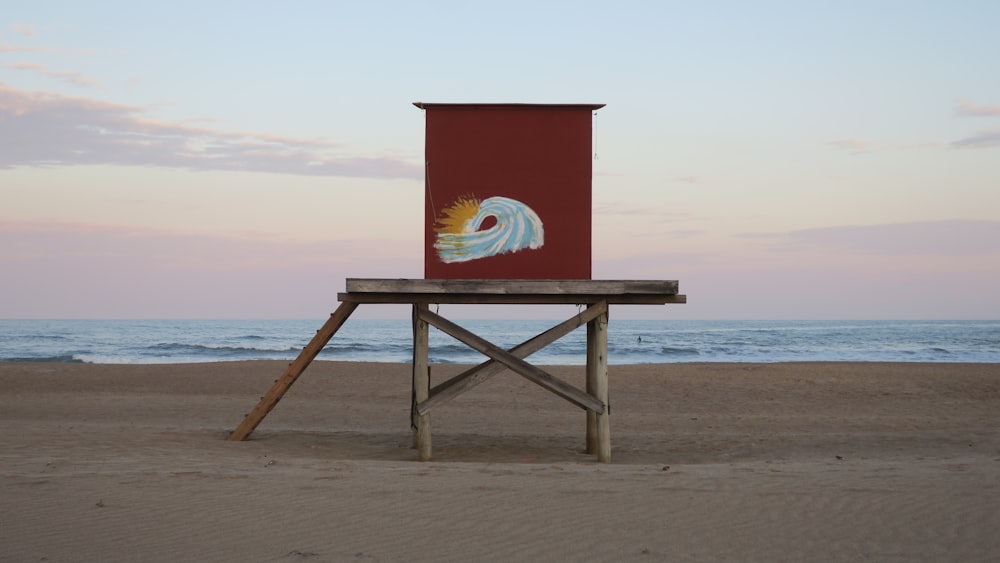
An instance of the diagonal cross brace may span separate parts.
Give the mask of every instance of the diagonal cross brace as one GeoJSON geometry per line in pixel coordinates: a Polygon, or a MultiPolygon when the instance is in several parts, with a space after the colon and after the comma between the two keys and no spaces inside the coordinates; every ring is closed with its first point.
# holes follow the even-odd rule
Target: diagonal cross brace
{"type": "MultiPolygon", "coordinates": [[[[467,370],[442,383],[430,390],[430,397],[416,406],[418,414],[424,414],[438,404],[442,404],[478,384],[507,369],[507,366],[495,360],[491,359],[467,370]]],[[[518,358],[523,359],[540,350],[585,324],[607,312],[608,308],[606,301],[588,305],[586,310],[510,349],[509,353],[518,358]]]]}
{"type": "Polygon", "coordinates": [[[420,310],[418,314],[420,318],[479,352],[493,359],[526,378],[574,404],[582,408],[601,414],[605,412],[604,404],[593,396],[556,378],[550,374],[450,321],[428,310],[420,310]]]}

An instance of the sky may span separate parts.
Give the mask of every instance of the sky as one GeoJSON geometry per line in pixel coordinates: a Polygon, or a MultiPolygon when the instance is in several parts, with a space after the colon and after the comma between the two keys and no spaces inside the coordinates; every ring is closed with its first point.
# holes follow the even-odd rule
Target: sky
{"type": "MultiPolygon", "coordinates": [[[[678,280],[687,305],[616,307],[611,317],[663,319],[999,319],[1000,306],[1000,1],[711,2],[633,1],[224,2],[41,1],[7,3],[0,12],[0,318],[326,318],[347,278],[419,278],[423,276],[423,114],[412,102],[604,103],[594,119],[593,278],[678,280]]],[[[453,316],[562,316],[550,308],[449,307],[453,316]]],[[[365,305],[355,315],[376,318],[406,317],[401,307],[365,305]]]]}

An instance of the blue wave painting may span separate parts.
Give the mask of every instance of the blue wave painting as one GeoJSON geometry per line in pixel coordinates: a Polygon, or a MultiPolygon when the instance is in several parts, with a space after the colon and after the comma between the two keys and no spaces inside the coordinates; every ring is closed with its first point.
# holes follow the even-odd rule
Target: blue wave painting
{"type": "Polygon", "coordinates": [[[438,220],[437,237],[434,246],[441,260],[446,263],[464,262],[502,254],[516,252],[526,249],[538,249],[544,245],[544,231],[542,222],[537,213],[524,203],[513,199],[496,196],[479,201],[474,195],[459,198],[443,211],[443,216],[438,220]],[[496,223],[483,229],[489,218],[495,219],[496,223]]]}

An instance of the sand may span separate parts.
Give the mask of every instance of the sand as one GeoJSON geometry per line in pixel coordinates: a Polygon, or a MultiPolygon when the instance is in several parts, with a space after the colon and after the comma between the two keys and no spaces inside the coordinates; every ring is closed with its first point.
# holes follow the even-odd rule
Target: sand
{"type": "MultiPolygon", "coordinates": [[[[508,371],[432,411],[434,462],[418,462],[410,441],[408,365],[315,362],[245,443],[225,439],[284,369],[282,361],[180,365],[0,364],[0,561],[311,561],[997,561],[1000,553],[1000,365],[847,363],[646,365],[610,367],[613,463],[601,464],[584,452],[585,415],[581,410],[508,371]]],[[[559,367],[553,372],[581,386],[582,368],[559,367]]],[[[460,370],[458,366],[434,366],[435,381],[460,370]]]]}

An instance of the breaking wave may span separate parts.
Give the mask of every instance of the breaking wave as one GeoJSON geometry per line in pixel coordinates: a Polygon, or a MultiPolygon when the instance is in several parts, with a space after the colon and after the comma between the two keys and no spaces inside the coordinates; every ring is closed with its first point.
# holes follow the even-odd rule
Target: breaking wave
{"type": "MultiPolygon", "coordinates": [[[[536,212],[522,202],[504,197],[491,197],[479,202],[474,215],[455,226],[457,230],[448,229],[439,231],[434,245],[442,261],[446,263],[464,262],[526,249],[537,249],[544,245],[544,231],[542,222],[536,212]],[[480,230],[489,218],[495,219],[496,223],[488,228],[480,230]]],[[[465,201],[465,205],[477,203],[465,201]]]]}

